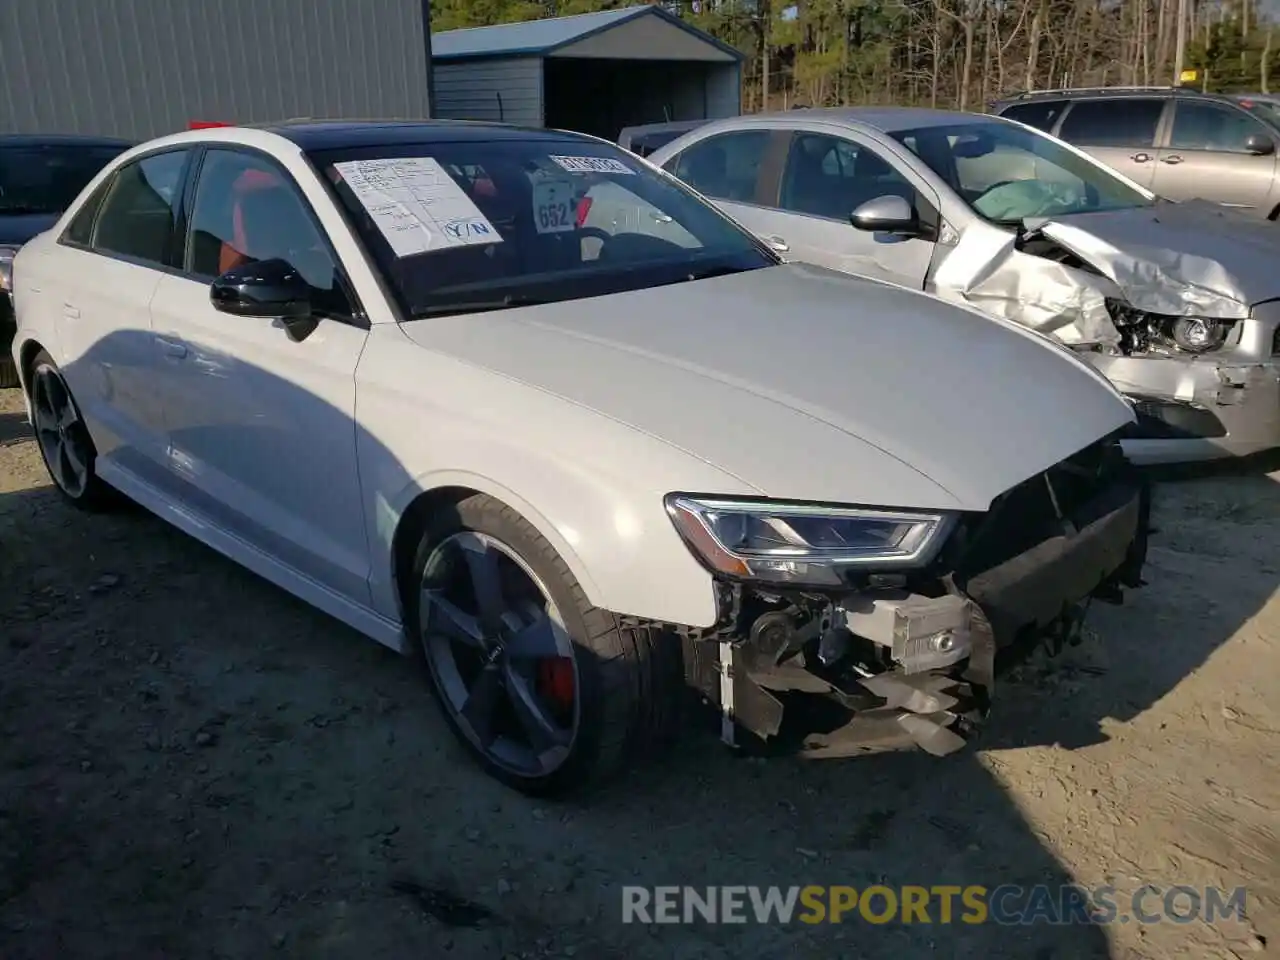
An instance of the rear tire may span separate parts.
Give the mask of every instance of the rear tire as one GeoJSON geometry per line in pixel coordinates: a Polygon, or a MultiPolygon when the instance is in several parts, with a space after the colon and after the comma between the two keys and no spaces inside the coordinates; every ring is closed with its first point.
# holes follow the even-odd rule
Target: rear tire
{"type": "Polygon", "coordinates": [[[94,511],[108,509],[119,502],[114,490],[98,477],[96,471],[96,448],[67,384],[52,357],[42,349],[33,360],[28,390],[32,408],[32,423],[41,455],[54,486],[66,501],[79,509],[94,511]]]}
{"type": "Polygon", "coordinates": [[[406,621],[412,654],[422,662],[448,724],[476,761],[493,777],[526,794],[557,797],[602,785],[636,762],[652,757],[670,740],[678,724],[685,692],[680,640],[653,627],[624,627],[613,613],[592,606],[567,565],[544,537],[511,507],[479,493],[431,517],[421,535],[410,580],[405,586],[406,621]],[[563,726],[528,724],[529,691],[538,703],[563,720],[563,726]],[[545,689],[530,678],[542,676],[548,663],[559,670],[559,691],[545,689]],[[499,702],[497,709],[477,709],[481,694],[497,683],[500,675],[502,691],[485,695],[484,703],[499,702]],[[487,615],[485,597],[500,616],[487,615]],[[476,585],[488,582],[499,584],[491,590],[476,585]]]}

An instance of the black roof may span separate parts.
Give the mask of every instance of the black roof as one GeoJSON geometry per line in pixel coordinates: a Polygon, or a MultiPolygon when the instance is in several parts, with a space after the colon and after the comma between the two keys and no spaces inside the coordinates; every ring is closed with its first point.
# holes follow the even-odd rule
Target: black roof
{"type": "Polygon", "coordinates": [[[0,146],[54,146],[73,145],[91,147],[119,147],[125,149],[135,146],[133,142],[121,139],[97,136],[61,134],[0,134],[0,146]]]}
{"type": "Polygon", "coordinates": [[[477,121],[451,120],[403,121],[298,120],[258,127],[287,138],[307,152],[346,148],[468,141],[531,140],[563,141],[568,140],[588,141],[588,137],[572,132],[477,121]]]}

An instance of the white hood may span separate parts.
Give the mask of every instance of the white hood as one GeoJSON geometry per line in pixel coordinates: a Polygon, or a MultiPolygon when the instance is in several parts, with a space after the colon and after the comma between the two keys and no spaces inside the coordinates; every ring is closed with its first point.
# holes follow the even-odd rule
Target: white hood
{"type": "MultiPolygon", "coordinates": [[[[795,264],[600,298],[414,321],[403,329],[418,344],[579,403],[695,455],[772,497],[919,508],[985,510],[997,495],[1133,420],[1129,406],[1101,375],[1043,336],[912,291],[813,267],[795,264]]],[[[566,438],[567,457],[576,438],[566,438]]]]}

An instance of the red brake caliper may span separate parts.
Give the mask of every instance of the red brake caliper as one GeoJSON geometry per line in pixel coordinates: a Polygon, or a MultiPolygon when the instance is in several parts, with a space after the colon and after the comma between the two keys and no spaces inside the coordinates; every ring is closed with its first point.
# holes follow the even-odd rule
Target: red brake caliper
{"type": "Polygon", "coordinates": [[[541,659],[538,664],[537,679],[537,689],[545,699],[559,709],[568,710],[572,708],[575,695],[573,665],[571,659],[559,657],[541,659]]]}

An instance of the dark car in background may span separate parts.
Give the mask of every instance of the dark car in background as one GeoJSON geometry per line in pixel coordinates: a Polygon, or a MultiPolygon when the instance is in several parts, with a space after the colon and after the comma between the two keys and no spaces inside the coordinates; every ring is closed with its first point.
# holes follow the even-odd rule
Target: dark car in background
{"type": "Polygon", "coordinates": [[[1157,195],[1174,201],[1205,199],[1273,220],[1280,214],[1280,114],[1260,100],[1222,94],[1206,93],[1183,87],[1116,87],[1044,90],[1021,93],[992,104],[991,113],[1033,126],[1081,149],[1157,195]]]}
{"type": "Polygon", "coordinates": [[[0,387],[18,386],[17,376],[9,351],[15,328],[10,295],[13,257],[24,243],[53,225],[61,214],[106,164],[132,145],[128,141],[84,136],[0,135],[0,387]]]}
{"type": "Polygon", "coordinates": [[[686,120],[631,126],[621,130],[618,141],[620,146],[641,157],[646,157],[656,150],[691,130],[708,122],[707,120],[686,120]]]}

